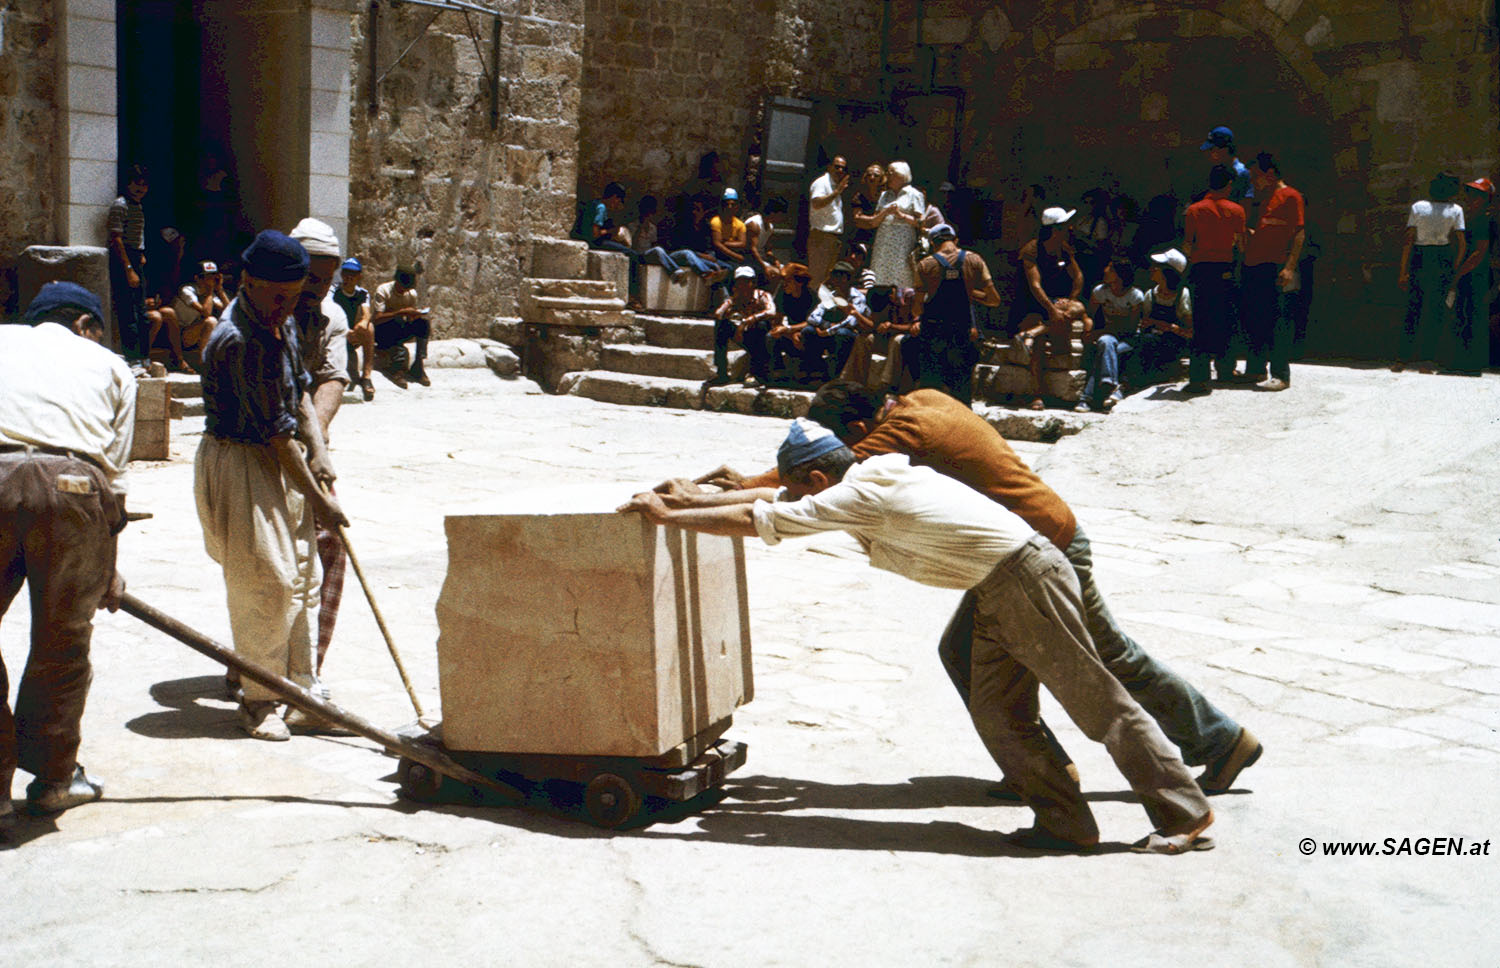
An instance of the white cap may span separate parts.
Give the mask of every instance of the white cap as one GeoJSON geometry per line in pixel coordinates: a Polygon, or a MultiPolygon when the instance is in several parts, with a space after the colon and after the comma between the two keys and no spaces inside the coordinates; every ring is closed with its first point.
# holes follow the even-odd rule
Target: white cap
{"type": "Polygon", "coordinates": [[[756,275],[755,269],[747,265],[741,265],[735,269],[733,277],[735,279],[745,278],[754,279],[756,275]]]}
{"type": "Polygon", "coordinates": [[[299,242],[310,256],[332,256],[337,257],[341,255],[339,239],[330,226],[321,220],[309,217],[301,220],[289,235],[293,239],[299,242]]]}
{"type": "Polygon", "coordinates": [[[1171,248],[1162,252],[1150,255],[1151,260],[1159,264],[1170,266],[1179,273],[1184,273],[1187,269],[1187,260],[1184,254],[1175,248],[1171,248]]]}
{"type": "Polygon", "coordinates": [[[1041,214],[1041,224],[1045,226],[1066,223],[1074,217],[1076,210],[1068,210],[1061,207],[1048,207],[1041,214]]]}

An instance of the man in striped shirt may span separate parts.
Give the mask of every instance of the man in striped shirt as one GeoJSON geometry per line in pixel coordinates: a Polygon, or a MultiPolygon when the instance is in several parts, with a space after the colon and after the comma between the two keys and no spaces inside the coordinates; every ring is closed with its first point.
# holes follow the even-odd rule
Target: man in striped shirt
{"type": "Polygon", "coordinates": [[[107,226],[111,290],[122,354],[129,363],[144,363],[148,360],[150,328],[146,320],[144,303],[145,223],[142,201],[149,189],[149,175],[144,165],[133,165],[127,173],[124,191],[109,208],[107,226]]]}

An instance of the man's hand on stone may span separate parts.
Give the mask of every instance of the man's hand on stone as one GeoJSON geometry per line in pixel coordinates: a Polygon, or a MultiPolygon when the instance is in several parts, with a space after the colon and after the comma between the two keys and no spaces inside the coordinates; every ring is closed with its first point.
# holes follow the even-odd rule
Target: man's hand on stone
{"type": "Polygon", "coordinates": [[[702,489],[695,482],[682,478],[674,478],[663,482],[654,488],[653,492],[661,496],[665,504],[670,507],[682,507],[688,505],[691,495],[701,493],[702,489]]]}
{"type": "Polygon", "coordinates": [[[620,506],[617,511],[621,513],[638,512],[654,523],[665,523],[668,516],[668,509],[661,496],[654,492],[643,492],[636,495],[628,502],[620,506]]]}
{"type": "Polygon", "coordinates": [[[695,479],[694,484],[718,487],[724,490],[735,490],[741,487],[744,477],[741,473],[726,465],[721,466],[695,479]]]}

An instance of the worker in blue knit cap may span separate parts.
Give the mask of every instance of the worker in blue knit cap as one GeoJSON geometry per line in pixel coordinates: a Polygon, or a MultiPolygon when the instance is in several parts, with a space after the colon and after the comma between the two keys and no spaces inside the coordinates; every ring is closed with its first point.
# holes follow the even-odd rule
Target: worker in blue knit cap
{"type": "Polygon", "coordinates": [[[1038,684],[1044,684],[1087,736],[1103,743],[1141,801],[1155,829],[1133,847],[1142,852],[1174,854],[1213,846],[1204,833],[1215,818],[1206,800],[1178,754],[1155,723],[1100,661],[1086,627],[1077,577],[1060,550],[1017,515],[964,484],[894,453],[860,461],[829,429],[799,417],[778,450],[778,470],[784,486],[710,493],[678,489],[638,494],[619,510],[640,512],[652,521],[712,534],[760,538],[772,546],[785,538],[835,530],[850,532],[876,568],[893,571],[924,584],[966,591],[944,639],[958,634],[972,639],[970,715],[983,743],[1037,817],[1034,826],[1008,834],[1009,843],[1025,849],[1076,852],[1096,851],[1101,837],[1095,819],[1059,748],[1048,742],[1039,717],[1038,684]]]}
{"type": "MultiPolygon", "coordinates": [[[[208,554],[223,567],[235,651],[253,664],[312,689],[315,685],[312,630],[316,629],[321,575],[315,547],[314,517],[341,526],[349,522],[325,486],[335,480],[313,404],[293,313],[310,263],[307,252],[297,240],[267,229],[242,254],[244,269],[236,298],[229,304],[202,353],[205,431],[195,459],[195,498],[208,554]]],[[[239,696],[241,725],[253,737],[265,740],[288,740],[290,732],[273,693],[258,683],[245,681],[239,696]]]]}

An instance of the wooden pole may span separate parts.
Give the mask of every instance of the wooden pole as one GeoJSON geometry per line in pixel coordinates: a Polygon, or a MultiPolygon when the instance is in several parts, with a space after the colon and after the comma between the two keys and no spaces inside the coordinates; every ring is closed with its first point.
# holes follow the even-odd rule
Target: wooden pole
{"type": "Polygon", "coordinates": [[[391,656],[419,721],[423,720],[424,713],[419,700],[411,684],[396,646],[374,597],[370,586],[349,540],[346,529],[338,525],[337,532],[373,613],[376,623],[382,634],[391,656]]]}
{"type": "Polygon", "coordinates": [[[391,751],[465,784],[497,794],[508,805],[519,805],[525,802],[525,795],[515,787],[467,768],[453,760],[437,747],[403,738],[380,728],[283,677],[267,671],[243,659],[232,650],[147,604],[127,592],[121,598],[121,610],[210,658],[238,671],[240,675],[269,689],[291,705],[321,719],[343,726],[391,751]]]}

